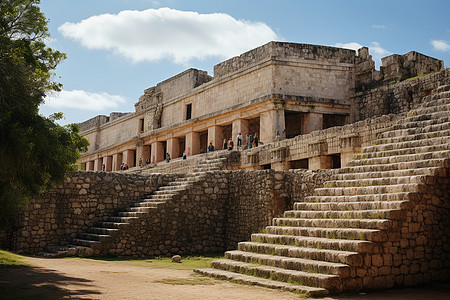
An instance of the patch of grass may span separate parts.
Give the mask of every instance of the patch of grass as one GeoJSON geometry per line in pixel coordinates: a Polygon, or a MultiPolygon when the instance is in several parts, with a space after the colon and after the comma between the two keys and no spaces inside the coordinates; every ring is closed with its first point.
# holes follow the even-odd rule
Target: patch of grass
{"type": "Polygon", "coordinates": [[[24,263],[23,257],[19,255],[7,251],[1,250],[0,251],[0,269],[17,268],[23,267],[25,266],[29,266],[31,265],[25,262],[24,263]]]}
{"type": "Polygon", "coordinates": [[[212,261],[223,258],[223,253],[219,254],[200,256],[192,256],[182,257],[181,263],[173,263],[170,257],[143,258],[131,258],[124,257],[102,258],[79,258],[84,259],[100,260],[138,265],[151,268],[164,268],[180,270],[189,270],[197,268],[209,268],[212,261]]]}

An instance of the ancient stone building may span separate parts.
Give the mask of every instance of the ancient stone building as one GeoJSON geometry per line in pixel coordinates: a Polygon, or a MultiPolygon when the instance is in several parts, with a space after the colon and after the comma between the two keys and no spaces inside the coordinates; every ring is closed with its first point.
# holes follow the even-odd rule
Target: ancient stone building
{"type": "Polygon", "coordinates": [[[96,117],[82,124],[82,134],[91,141],[90,149],[80,160],[87,170],[73,174],[60,186],[30,201],[28,208],[19,215],[13,227],[0,232],[0,247],[33,254],[46,252],[50,255],[97,255],[142,256],[226,252],[224,258],[213,262],[211,268],[195,270],[209,276],[314,295],[360,290],[417,285],[450,279],[450,72],[440,61],[415,52],[384,58],[381,70],[376,70],[366,47],[357,51],[319,46],[273,42],[216,65],[213,79],[202,71],[190,69],[147,90],[136,105],[136,112],[96,117]],[[258,133],[263,144],[256,147],[202,153],[210,141],[219,149],[223,138],[235,138],[239,132],[245,137],[247,133],[258,133]],[[188,153],[188,159],[175,159],[168,163],[160,162],[167,151],[174,159],[184,151],[188,153]],[[127,171],[115,172],[123,161],[133,168],[127,171]],[[152,158],[150,165],[133,167],[141,159],[152,158]]]}
{"type": "MultiPolygon", "coordinates": [[[[123,162],[132,168],[149,159],[152,164],[164,161],[167,152],[173,158],[181,157],[183,152],[190,156],[205,152],[210,142],[217,149],[223,149],[223,140],[232,138],[236,146],[239,132],[245,141],[247,134],[259,136],[260,145],[309,133],[315,131],[349,123],[351,119],[357,121],[378,113],[355,105],[351,105],[355,90],[372,88],[381,82],[398,81],[424,73],[442,70],[443,62],[415,52],[383,58],[383,67],[377,72],[367,48],[360,49],[357,56],[353,50],[322,46],[279,42],[271,42],[214,66],[214,77],[210,77],[205,71],[189,69],[146,90],[135,105],[135,112],[126,114],[113,113],[109,116],[98,116],[81,124],[82,133],[92,144],[80,160],[84,170],[96,170],[117,171],[123,162]],[[367,111],[369,115],[360,115],[367,111]]],[[[331,168],[331,158],[321,158],[311,153],[308,169],[331,168]]],[[[335,154],[341,154],[339,165],[344,166],[359,147],[340,149],[335,154]]],[[[271,166],[277,169],[286,169],[290,166],[271,166]]],[[[260,164],[253,169],[262,169],[264,165],[260,164]]]]}

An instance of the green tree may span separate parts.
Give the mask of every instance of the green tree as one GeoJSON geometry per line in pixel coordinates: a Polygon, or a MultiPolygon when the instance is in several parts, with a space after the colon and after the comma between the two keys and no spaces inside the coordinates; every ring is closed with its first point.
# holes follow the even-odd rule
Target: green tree
{"type": "Polygon", "coordinates": [[[79,129],[75,124],[61,126],[54,122],[63,117],[60,112],[47,118],[39,114],[39,105],[43,103],[47,92],[61,90],[61,85],[52,80],[54,74],[52,72],[61,61],[66,58],[65,54],[45,46],[45,39],[50,37],[47,25],[48,21],[39,8],[40,0],[0,0],[0,7],[0,226],[5,226],[17,210],[26,206],[28,199],[36,196],[61,182],[72,172],[76,170],[75,162],[80,156],[80,152],[87,150],[88,141],[78,135],[79,129]]]}

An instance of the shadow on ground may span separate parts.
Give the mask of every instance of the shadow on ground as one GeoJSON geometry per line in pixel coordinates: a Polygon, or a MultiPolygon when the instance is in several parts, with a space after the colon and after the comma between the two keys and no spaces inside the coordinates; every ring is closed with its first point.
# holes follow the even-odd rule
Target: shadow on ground
{"type": "Polygon", "coordinates": [[[0,269],[0,299],[51,299],[74,298],[89,298],[99,294],[91,280],[87,280],[82,278],[71,277],[45,268],[30,266],[20,266],[8,267],[2,266],[0,269]],[[74,285],[79,287],[76,291],[65,289],[64,286],[69,284],[74,285]]]}

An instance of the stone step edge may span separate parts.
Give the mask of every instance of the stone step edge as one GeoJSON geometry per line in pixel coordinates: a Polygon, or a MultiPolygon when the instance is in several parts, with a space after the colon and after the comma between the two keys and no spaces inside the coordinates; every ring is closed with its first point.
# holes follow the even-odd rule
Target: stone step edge
{"type": "Polygon", "coordinates": [[[240,283],[259,286],[273,289],[277,289],[304,294],[309,297],[317,297],[329,295],[329,291],[327,289],[314,287],[305,286],[283,282],[246,275],[227,271],[214,269],[210,268],[204,268],[202,269],[194,269],[194,272],[200,274],[204,276],[213,277],[217,279],[224,280],[228,280],[232,282],[240,283]]]}
{"type": "MultiPolygon", "coordinates": [[[[293,262],[298,262],[299,264],[308,265],[315,268],[323,267],[327,269],[337,268],[336,269],[344,268],[348,269],[350,265],[341,263],[325,261],[326,260],[318,260],[301,258],[285,256],[267,254],[263,253],[252,252],[241,250],[231,250],[225,252],[225,259],[227,259],[249,263],[246,261],[234,257],[232,256],[251,257],[257,258],[258,262],[255,263],[268,266],[273,266],[260,261],[261,258],[263,260],[269,258],[280,261],[285,260],[293,262]]],[[[330,275],[341,275],[329,272],[330,275]]],[[[290,268],[282,267],[287,270],[292,270],[290,268]]],[[[292,269],[293,270],[297,269],[292,269]]]]}

